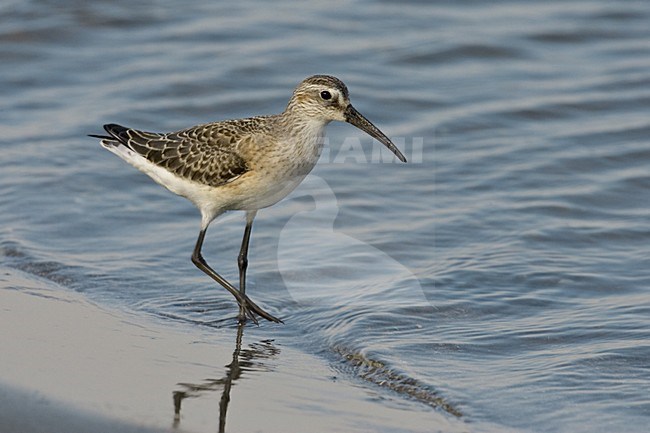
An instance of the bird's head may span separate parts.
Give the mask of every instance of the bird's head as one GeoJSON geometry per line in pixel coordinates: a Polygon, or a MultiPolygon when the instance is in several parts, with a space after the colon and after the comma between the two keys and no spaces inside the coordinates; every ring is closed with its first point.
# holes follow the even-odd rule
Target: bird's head
{"type": "Polygon", "coordinates": [[[340,121],[350,123],[379,141],[394,153],[404,163],[406,159],[389,138],[352,106],[349,99],[349,93],[345,84],[336,77],[325,75],[315,75],[305,79],[296,87],[287,107],[287,112],[299,117],[313,119],[328,123],[332,121],[340,121]]]}

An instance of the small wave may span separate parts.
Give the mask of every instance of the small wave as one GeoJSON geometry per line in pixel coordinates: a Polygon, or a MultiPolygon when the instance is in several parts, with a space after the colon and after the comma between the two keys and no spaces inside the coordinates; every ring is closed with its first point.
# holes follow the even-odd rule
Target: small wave
{"type": "Polygon", "coordinates": [[[333,351],[342,358],[341,363],[335,366],[339,371],[351,374],[366,381],[394,392],[400,395],[420,402],[436,409],[440,409],[456,417],[462,417],[463,413],[456,407],[439,395],[428,386],[415,379],[394,370],[379,360],[372,359],[360,353],[341,346],[334,346],[333,351]]]}
{"type": "Polygon", "coordinates": [[[52,282],[65,287],[73,287],[77,280],[71,271],[73,267],[67,266],[57,261],[47,260],[40,260],[24,251],[18,243],[8,241],[0,244],[0,257],[4,258],[5,265],[32,275],[52,282]]]}
{"type": "Polygon", "coordinates": [[[528,36],[529,40],[537,42],[550,43],[555,43],[559,44],[564,43],[584,43],[602,40],[609,40],[626,37],[625,33],[617,31],[601,29],[595,29],[591,30],[583,29],[577,30],[562,30],[542,32],[528,36]]]}
{"type": "Polygon", "coordinates": [[[449,62],[475,60],[520,59],[525,58],[523,51],[510,47],[481,44],[465,44],[445,49],[435,49],[426,51],[409,53],[394,60],[394,63],[419,65],[422,64],[431,64],[441,62],[449,62]]]}

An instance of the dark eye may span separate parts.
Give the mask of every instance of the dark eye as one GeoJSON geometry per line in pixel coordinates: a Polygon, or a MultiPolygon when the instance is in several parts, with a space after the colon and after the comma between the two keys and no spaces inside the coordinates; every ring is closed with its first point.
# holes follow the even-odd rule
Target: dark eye
{"type": "Polygon", "coordinates": [[[332,97],[331,93],[328,91],[322,91],[321,90],[320,95],[323,100],[330,100],[332,97]]]}

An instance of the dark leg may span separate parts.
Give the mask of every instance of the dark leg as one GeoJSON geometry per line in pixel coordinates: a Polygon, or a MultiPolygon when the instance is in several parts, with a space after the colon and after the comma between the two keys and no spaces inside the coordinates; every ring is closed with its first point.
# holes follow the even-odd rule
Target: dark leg
{"type": "Polygon", "coordinates": [[[278,323],[283,322],[263,310],[247,297],[245,294],[241,293],[226,280],[210,267],[202,256],[201,252],[201,248],[204,240],[207,227],[203,227],[200,232],[192,255],[192,261],[197,267],[216,281],[233,295],[237,301],[240,307],[241,312],[243,309],[244,317],[249,317],[253,322],[257,324],[257,320],[254,315],[255,313],[264,319],[278,323]]]}
{"type": "MultiPolygon", "coordinates": [[[[246,305],[246,301],[232,285],[209,266],[202,256],[201,251],[202,245],[205,237],[206,229],[202,229],[199,234],[192,256],[192,261],[197,267],[216,281],[232,294],[236,299],[240,306],[246,305]]],[[[250,311],[246,311],[249,313],[249,317],[256,323],[256,320],[250,311]]]]}
{"type": "MultiPolygon", "coordinates": [[[[256,215],[256,211],[249,211],[246,215],[246,225],[238,258],[239,276],[240,286],[239,290],[240,294],[245,296],[246,274],[248,263],[247,255],[248,255],[249,244],[253,221],[256,215]]],[[[239,321],[242,321],[246,319],[245,313],[240,305],[239,321]]]]}

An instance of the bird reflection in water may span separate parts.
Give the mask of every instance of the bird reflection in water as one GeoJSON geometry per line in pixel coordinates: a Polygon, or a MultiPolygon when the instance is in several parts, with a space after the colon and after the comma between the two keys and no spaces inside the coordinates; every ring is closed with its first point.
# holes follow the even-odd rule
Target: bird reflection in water
{"type": "Polygon", "coordinates": [[[206,380],[200,383],[181,383],[177,385],[183,389],[173,392],[174,410],[175,410],[173,428],[180,427],[180,416],[182,402],[187,398],[195,398],[206,392],[222,390],[219,408],[219,433],[225,432],[226,416],[230,399],[230,393],[234,382],[238,380],[245,371],[269,371],[273,370],[262,361],[273,358],[281,351],[273,344],[273,340],[263,340],[257,343],[250,344],[247,348],[242,349],[242,344],[244,324],[240,323],[237,329],[236,343],[231,363],[226,366],[226,372],[223,378],[206,380]]]}

